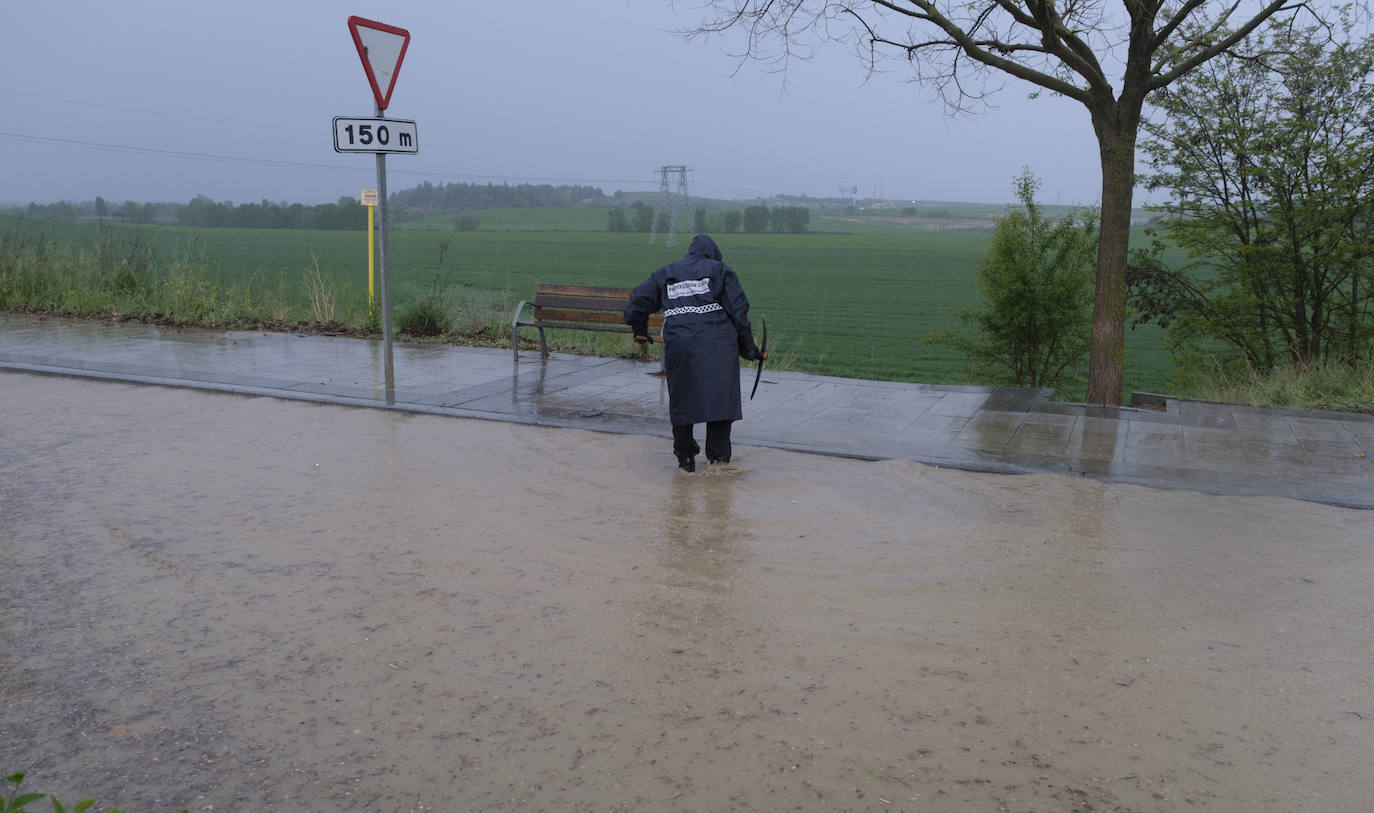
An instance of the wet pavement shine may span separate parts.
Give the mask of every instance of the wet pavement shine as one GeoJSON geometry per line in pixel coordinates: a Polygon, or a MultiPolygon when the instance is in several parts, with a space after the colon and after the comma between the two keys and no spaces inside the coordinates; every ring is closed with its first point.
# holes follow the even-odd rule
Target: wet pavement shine
{"type": "MultiPolygon", "coordinates": [[[[734,443],[869,460],[903,459],[940,467],[1009,474],[1052,473],[1220,495],[1284,497],[1352,508],[1374,509],[1374,415],[1229,405],[1162,398],[1152,408],[1098,407],[1054,401],[1051,390],[931,385],[860,380],[765,370],[755,399],[745,401],[743,421],[735,425],[734,443]]],[[[63,375],[616,433],[670,437],[667,388],[658,362],[520,351],[517,364],[508,349],[393,343],[394,391],[388,400],[380,340],[248,331],[220,331],[0,313],[0,371],[63,375]]],[[[753,384],[754,370],[740,370],[745,393],[753,384]]],[[[665,467],[674,464],[665,446],[665,467]]]]}

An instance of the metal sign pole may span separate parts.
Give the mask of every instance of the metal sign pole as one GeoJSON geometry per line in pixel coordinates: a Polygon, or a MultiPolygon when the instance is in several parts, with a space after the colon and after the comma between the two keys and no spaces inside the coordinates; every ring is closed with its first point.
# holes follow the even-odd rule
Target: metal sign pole
{"type": "Polygon", "coordinates": [[[412,153],[418,152],[418,135],[413,121],[382,119],[410,40],[408,30],[350,15],[348,25],[374,97],[376,117],[371,120],[334,116],[334,149],[339,152],[375,152],[378,193],[377,207],[382,323],[384,350],[385,399],[388,405],[395,405],[395,385],[389,277],[387,198],[385,155],[388,151],[412,153]]]}
{"type": "MultiPolygon", "coordinates": [[[[378,189],[378,208],[379,277],[381,290],[381,302],[384,354],[385,399],[388,405],[395,405],[395,385],[393,361],[391,311],[389,288],[387,198],[385,152],[376,152],[376,169],[378,189]]],[[[381,117],[382,109],[377,107],[377,117],[381,117]]]]}

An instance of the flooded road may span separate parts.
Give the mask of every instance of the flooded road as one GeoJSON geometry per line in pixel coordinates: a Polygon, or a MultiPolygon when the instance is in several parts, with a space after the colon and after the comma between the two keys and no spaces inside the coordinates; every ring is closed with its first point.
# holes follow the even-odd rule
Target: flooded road
{"type": "Polygon", "coordinates": [[[1374,514],[1282,499],[1216,497],[1051,476],[1000,476],[737,447],[735,466],[679,475],[667,440],[5,373],[0,382],[0,772],[28,771],[27,789],[73,800],[91,796],[132,811],[693,810],[1331,811],[1364,809],[1374,794],[1368,756],[1374,752],[1374,514]]]}

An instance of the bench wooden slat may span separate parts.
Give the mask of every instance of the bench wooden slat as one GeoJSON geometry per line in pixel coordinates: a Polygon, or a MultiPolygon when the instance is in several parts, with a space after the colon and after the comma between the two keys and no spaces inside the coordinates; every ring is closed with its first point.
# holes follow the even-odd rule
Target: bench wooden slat
{"type": "Polygon", "coordinates": [[[578,296],[616,299],[627,302],[632,293],[632,289],[607,287],[575,285],[551,284],[542,283],[537,285],[536,293],[569,296],[578,296]]]}
{"type": "Polygon", "coordinates": [[[628,330],[629,326],[624,324],[623,317],[619,312],[599,311],[583,311],[542,308],[536,312],[537,320],[543,322],[592,323],[620,325],[628,330]]]}
{"type": "Polygon", "coordinates": [[[582,297],[573,297],[538,294],[534,302],[535,306],[541,308],[555,308],[578,309],[601,311],[618,311],[622,312],[628,303],[628,299],[613,299],[582,297]]]}
{"type": "MultiPolygon", "coordinates": [[[[576,324],[585,322],[590,323],[617,325],[622,329],[628,332],[630,328],[623,320],[623,314],[619,312],[565,310],[542,308],[536,311],[536,321],[545,323],[560,322],[576,324]]],[[[661,327],[663,323],[663,314],[652,314],[648,320],[649,327],[661,327]]]]}
{"type": "Polygon", "coordinates": [[[575,322],[542,321],[537,324],[544,329],[571,329],[626,333],[630,332],[627,325],[605,324],[581,321],[575,322]]]}

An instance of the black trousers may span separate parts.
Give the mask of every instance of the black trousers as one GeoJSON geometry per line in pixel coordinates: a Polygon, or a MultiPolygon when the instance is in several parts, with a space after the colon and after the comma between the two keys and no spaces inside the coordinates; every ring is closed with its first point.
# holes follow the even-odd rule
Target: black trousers
{"type": "MultiPolygon", "coordinates": [[[[730,440],[732,421],[706,421],[706,444],[705,449],[708,460],[712,462],[729,462],[731,457],[731,444],[730,440]]],[[[684,424],[682,425],[673,425],[674,453],[679,458],[692,458],[701,451],[693,436],[694,424],[684,424]]]]}

